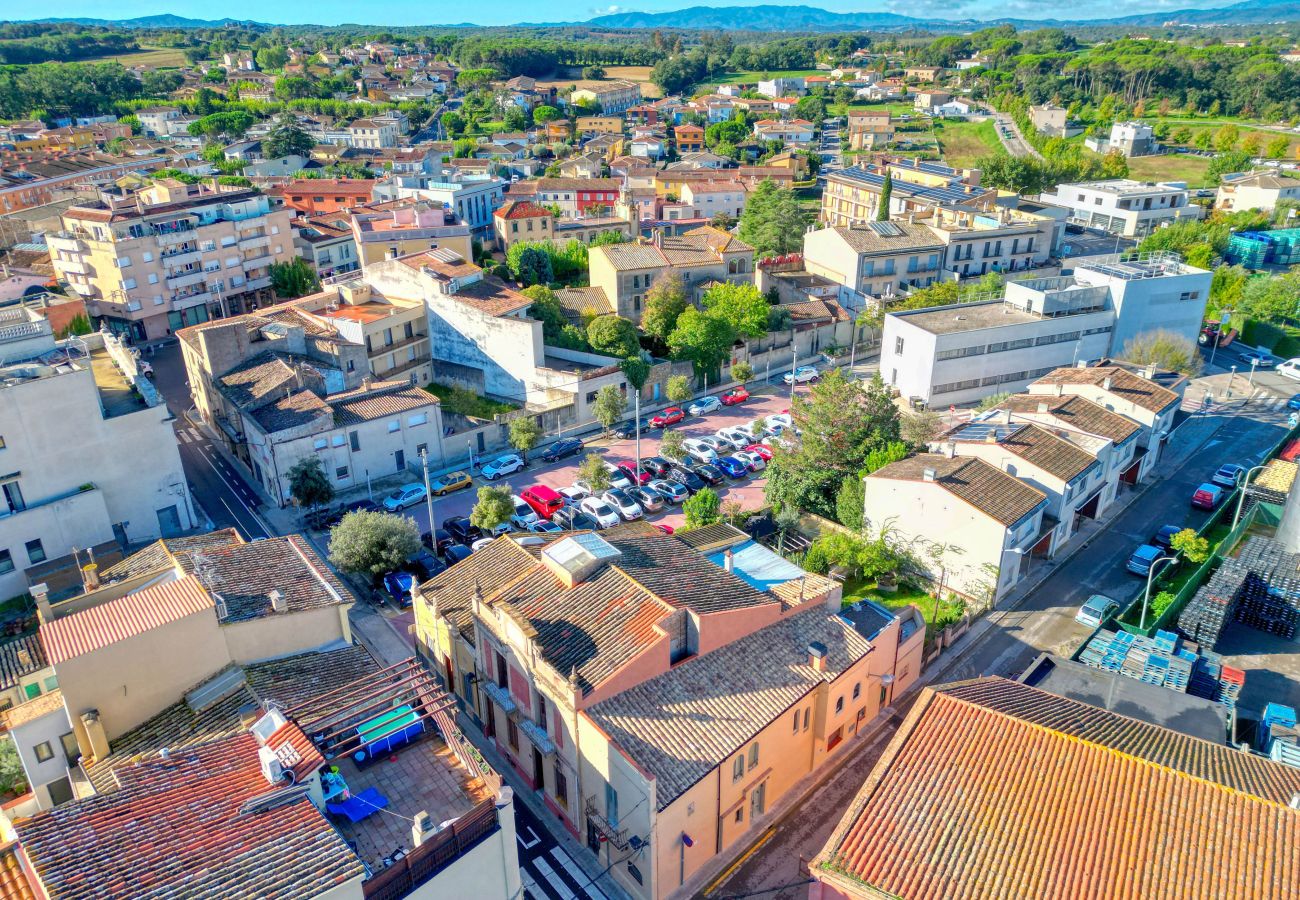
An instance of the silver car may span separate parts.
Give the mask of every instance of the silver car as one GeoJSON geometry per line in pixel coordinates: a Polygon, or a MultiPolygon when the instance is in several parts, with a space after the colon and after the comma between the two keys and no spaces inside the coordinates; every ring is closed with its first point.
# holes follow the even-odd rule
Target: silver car
{"type": "Polygon", "coordinates": [[[618,489],[606,491],[600,498],[615,509],[620,517],[626,521],[631,521],[642,518],[643,514],[642,507],[634,500],[629,491],[618,489]]]}

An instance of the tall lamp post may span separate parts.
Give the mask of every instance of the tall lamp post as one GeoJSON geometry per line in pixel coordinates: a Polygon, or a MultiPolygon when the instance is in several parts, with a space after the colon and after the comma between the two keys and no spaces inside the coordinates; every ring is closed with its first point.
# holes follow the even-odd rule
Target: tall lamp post
{"type": "Polygon", "coordinates": [[[1250,478],[1253,473],[1265,468],[1267,464],[1261,464],[1250,469],[1245,472],[1244,477],[1241,477],[1238,485],[1239,495],[1237,505],[1232,522],[1232,529],[1235,530],[1242,512],[1246,490],[1248,486],[1250,478]]]}
{"type": "Polygon", "coordinates": [[[1145,631],[1145,625],[1153,577],[1155,573],[1157,565],[1161,562],[1173,561],[1177,559],[1177,555],[1169,556],[1159,557],[1152,561],[1148,571],[1147,581],[1144,594],[1140,628],[1145,631]]]}
{"type": "Polygon", "coordinates": [[[426,503],[429,521],[429,528],[430,540],[433,547],[437,548],[436,529],[436,524],[433,501],[433,497],[430,486],[427,449],[423,449],[420,454],[422,463],[424,485],[426,493],[426,503]]]}

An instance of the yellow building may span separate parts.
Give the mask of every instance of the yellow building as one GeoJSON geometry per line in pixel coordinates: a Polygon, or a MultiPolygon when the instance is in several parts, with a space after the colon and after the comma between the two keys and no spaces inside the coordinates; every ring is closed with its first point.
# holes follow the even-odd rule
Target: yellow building
{"type": "Polygon", "coordinates": [[[404,199],[373,204],[353,210],[352,230],[362,268],[379,261],[440,248],[449,249],[466,259],[471,259],[473,238],[470,227],[451,210],[441,208],[425,200],[404,199]]]}
{"type": "Polygon", "coordinates": [[[576,129],[578,134],[589,133],[594,133],[616,135],[622,135],[624,123],[622,118],[615,116],[581,116],[576,119],[576,129]]]}

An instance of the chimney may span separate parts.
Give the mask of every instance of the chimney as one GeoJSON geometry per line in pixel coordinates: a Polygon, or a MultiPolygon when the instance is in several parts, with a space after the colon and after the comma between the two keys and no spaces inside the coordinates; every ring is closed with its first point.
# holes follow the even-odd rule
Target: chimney
{"type": "Polygon", "coordinates": [[[726,572],[733,572],[734,568],[734,553],[729,547],[724,553],[724,563],[723,567],[726,572]]]}
{"type": "Polygon", "coordinates": [[[1153,380],[1156,372],[1156,368],[1155,364],[1148,364],[1143,371],[1143,377],[1149,380],[1153,380]]]}
{"type": "Polygon", "coordinates": [[[936,479],[936,469],[929,467],[923,468],[923,480],[926,482],[934,482],[936,479]]]}
{"type": "Polygon", "coordinates": [[[90,709],[79,717],[85,731],[87,740],[91,751],[90,755],[96,760],[105,758],[110,752],[108,740],[97,709],[90,709]]]}
{"type": "Polygon", "coordinates": [[[814,641],[808,644],[809,665],[816,670],[820,672],[826,671],[826,658],[828,651],[826,646],[820,642],[814,641]]]}
{"type": "Polygon", "coordinates": [[[100,581],[98,573],[98,566],[94,559],[94,553],[93,548],[88,548],[87,553],[89,561],[82,569],[82,579],[85,590],[89,591],[97,589],[100,585],[100,581]]]}
{"type": "Polygon", "coordinates": [[[46,623],[53,621],[52,609],[48,597],[48,586],[44,582],[30,586],[30,592],[33,597],[37,607],[39,621],[46,623]]]}
{"type": "Polygon", "coordinates": [[[1058,382],[1054,386],[1054,393],[1056,397],[1063,397],[1063,384],[1058,382]]]}
{"type": "Polygon", "coordinates": [[[1300,792],[1298,792],[1293,794],[1293,796],[1288,804],[1290,808],[1295,809],[1300,809],[1300,792]]]}
{"type": "Polygon", "coordinates": [[[422,810],[414,816],[411,832],[412,836],[413,846],[418,848],[430,838],[438,832],[431,815],[427,811],[422,810]]]}
{"type": "Polygon", "coordinates": [[[238,712],[241,730],[249,730],[255,722],[262,717],[264,711],[258,703],[249,703],[240,707],[238,712]]]}
{"type": "Polygon", "coordinates": [[[999,439],[996,427],[991,427],[985,436],[985,442],[989,444],[998,444],[999,439]]]}
{"type": "Polygon", "coordinates": [[[1112,387],[1112,380],[1111,376],[1107,376],[1103,378],[1102,387],[1104,391],[1110,391],[1112,387]]]}
{"type": "Polygon", "coordinates": [[[1040,401],[1037,408],[1037,412],[1040,414],[1047,414],[1049,410],[1049,404],[1044,401],[1040,401]]]}
{"type": "Polygon", "coordinates": [[[278,613],[288,613],[288,604],[286,596],[278,589],[272,589],[268,594],[273,612],[278,613]]]}
{"type": "Polygon", "coordinates": [[[943,454],[946,458],[951,459],[955,458],[956,444],[952,440],[943,445],[943,454]]]}

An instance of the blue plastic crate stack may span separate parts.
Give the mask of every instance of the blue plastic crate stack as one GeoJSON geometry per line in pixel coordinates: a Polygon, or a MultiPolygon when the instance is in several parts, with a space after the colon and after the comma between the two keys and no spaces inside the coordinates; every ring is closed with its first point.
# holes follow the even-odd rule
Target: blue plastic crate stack
{"type": "Polygon", "coordinates": [[[1229,666],[1224,666],[1220,655],[1210,651],[1203,651],[1194,643],[1185,641],[1175,633],[1160,630],[1152,637],[1103,630],[1096,633],[1079,654],[1078,661],[1094,668],[1119,673],[1144,683],[1160,686],[1214,701],[1224,706],[1226,716],[1235,711],[1237,699],[1244,684],[1244,672],[1229,666]]]}
{"type": "Polygon", "coordinates": [[[1297,726],[1297,714],[1294,708],[1277,703],[1269,703],[1265,708],[1257,734],[1256,746],[1276,761],[1295,767],[1300,768],[1300,730],[1297,726]]]}

